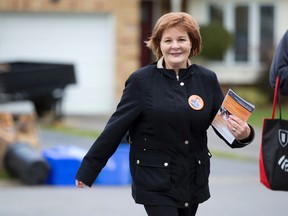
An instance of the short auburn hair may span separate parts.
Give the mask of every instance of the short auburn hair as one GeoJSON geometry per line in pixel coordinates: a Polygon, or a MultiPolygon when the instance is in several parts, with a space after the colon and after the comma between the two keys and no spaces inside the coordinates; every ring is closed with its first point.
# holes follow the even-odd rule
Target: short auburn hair
{"type": "Polygon", "coordinates": [[[148,41],[145,41],[147,47],[151,49],[154,55],[156,56],[157,60],[159,60],[163,55],[160,49],[160,42],[162,38],[163,32],[167,29],[172,28],[176,28],[180,30],[186,31],[192,44],[191,51],[189,57],[195,56],[199,54],[200,54],[201,50],[202,39],[200,33],[200,29],[196,21],[192,16],[187,13],[183,12],[172,12],[165,14],[159,18],[154,27],[151,36],[150,36],[148,41]]]}

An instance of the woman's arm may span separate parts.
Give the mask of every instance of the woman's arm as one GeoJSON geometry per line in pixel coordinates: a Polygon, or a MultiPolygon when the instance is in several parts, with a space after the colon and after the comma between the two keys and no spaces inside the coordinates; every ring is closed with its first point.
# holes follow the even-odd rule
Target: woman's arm
{"type": "Polygon", "coordinates": [[[109,120],[103,131],[97,139],[93,144],[83,159],[79,169],[76,174],[76,186],[81,188],[86,185],[91,187],[96,178],[102,169],[106,164],[108,160],[113,154],[116,150],[121,140],[133,122],[139,115],[142,109],[142,94],[140,85],[138,81],[135,76],[130,76],[126,83],[124,91],[120,102],[118,105],[116,110],[109,120]]]}

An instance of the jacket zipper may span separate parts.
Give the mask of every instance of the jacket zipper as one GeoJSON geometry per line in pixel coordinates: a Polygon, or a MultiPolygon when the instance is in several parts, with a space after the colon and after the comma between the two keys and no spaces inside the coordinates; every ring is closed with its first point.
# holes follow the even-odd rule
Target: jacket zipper
{"type": "Polygon", "coordinates": [[[177,81],[179,81],[179,76],[177,74],[176,77],[177,81]]]}

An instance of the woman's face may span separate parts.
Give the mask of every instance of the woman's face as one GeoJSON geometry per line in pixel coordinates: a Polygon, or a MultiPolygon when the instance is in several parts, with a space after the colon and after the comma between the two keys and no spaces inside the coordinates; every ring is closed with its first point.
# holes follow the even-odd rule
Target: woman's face
{"type": "Polygon", "coordinates": [[[187,61],[189,57],[192,45],[188,35],[186,31],[180,30],[176,28],[169,28],[164,31],[160,42],[160,48],[163,55],[165,61],[165,65],[167,69],[173,69],[186,68],[187,66],[187,61]]]}

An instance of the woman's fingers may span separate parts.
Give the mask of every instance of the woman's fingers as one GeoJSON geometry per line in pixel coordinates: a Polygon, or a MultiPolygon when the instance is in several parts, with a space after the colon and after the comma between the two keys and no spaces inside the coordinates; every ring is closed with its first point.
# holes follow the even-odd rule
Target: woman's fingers
{"type": "Polygon", "coordinates": [[[76,187],[80,188],[84,188],[86,185],[82,182],[76,179],[75,183],[76,187]]]}
{"type": "Polygon", "coordinates": [[[234,136],[237,140],[242,140],[246,138],[250,135],[250,128],[247,123],[242,120],[236,116],[232,115],[231,114],[227,120],[227,126],[230,131],[234,136]]]}

